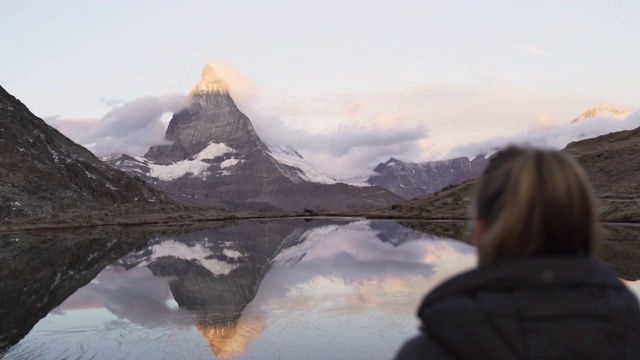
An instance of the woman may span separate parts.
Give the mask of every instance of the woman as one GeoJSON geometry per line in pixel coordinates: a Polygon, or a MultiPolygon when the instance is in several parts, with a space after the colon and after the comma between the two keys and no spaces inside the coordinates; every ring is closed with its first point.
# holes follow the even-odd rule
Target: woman
{"type": "Polygon", "coordinates": [[[596,241],[596,221],[593,196],[587,180],[579,165],[565,154],[556,151],[510,147],[492,156],[478,183],[475,207],[474,236],[479,256],[478,268],[454,277],[436,288],[425,298],[418,312],[422,322],[421,333],[403,346],[395,359],[640,359],[640,309],[636,298],[617,278],[611,270],[592,257],[596,241]]]}

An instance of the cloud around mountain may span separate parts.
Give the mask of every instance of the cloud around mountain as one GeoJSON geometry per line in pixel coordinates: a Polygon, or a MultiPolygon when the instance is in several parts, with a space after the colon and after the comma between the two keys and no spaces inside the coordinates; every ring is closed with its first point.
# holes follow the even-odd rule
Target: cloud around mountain
{"type": "MultiPolygon", "coordinates": [[[[406,158],[421,152],[419,142],[428,136],[427,128],[422,124],[399,124],[402,115],[384,114],[360,121],[346,121],[335,126],[319,131],[287,123],[276,115],[271,115],[264,109],[274,109],[272,99],[260,96],[259,90],[253,82],[232,67],[222,63],[214,63],[218,75],[230,84],[230,94],[240,109],[249,117],[261,138],[270,146],[291,145],[322,171],[335,178],[347,178],[369,173],[374,166],[390,154],[406,158]]],[[[189,103],[189,97],[180,94],[160,97],[143,97],[124,103],[116,102],[111,110],[100,119],[62,119],[58,117],[47,118],[44,120],[100,157],[114,153],[125,153],[136,156],[143,155],[150,146],[165,143],[164,134],[171,114],[185,108],[189,103]]],[[[355,116],[358,110],[353,107],[344,110],[344,117],[355,116]]],[[[310,108],[308,113],[313,113],[315,109],[310,108]]]]}
{"type": "Polygon", "coordinates": [[[112,153],[127,153],[133,155],[143,155],[150,146],[165,143],[164,135],[170,115],[186,107],[189,103],[189,97],[181,95],[172,95],[160,97],[142,97],[131,101],[116,105],[100,119],[62,119],[58,117],[44,118],[45,121],[73,140],[89,149],[98,156],[108,155],[112,153]]]}
{"type": "Polygon", "coordinates": [[[636,111],[621,119],[617,118],[611,114],[601,114],[573,123],[558,125],[542,121],[534,124],[527,130],[508,137],[496,137],[455,147],[449,152],[449,157],[468,156],[474,156],[478,154],[486,154],[510,144],[529,145],[534,146],[561,149],[572,142],[595,137],[613,132],[628,130],[640,127],[640,111],[636,111]]]}
{"type": "MultiPolygon", "coordinates": [[[[417,162],[461,156],[472,156],[511,143],[520,143],[561,148],[569,142],[638,126],[638,114],[631,114],[624,121],[600,115],[574,124],[558,125],[558,118],[567,123],[573,115],[565,114],[567,108],[576,108],[576,103],[556,94],[544,93],[488,78],[481,78],[465,83],[404,84],[392,89],[368,93],[346,93],[324,94],[312,97],[286,92],[264,92],[249,78],[227,64],[215,62],[215,70],[230,86],[230,94],[242,112],[248,116],[260,137],[270,146],[290,145],[321,171],[337,179],[362,178],[370,175],[377,164],[393,157],[412,162],[417,162]],[[553,114],[527,118],[527,114],[535,114],[545,107],[553,114]]],[[[114,101],[112,109],[100,119],[64,119],[53,117],[44,120],[100,156],[116,153],[143,155],[150,146],[164,143],[164,134],[171,115],[189,105],[189,97],[184,95],[171,95],[159,97],[143,97],[127,102],[114,101]]]]}

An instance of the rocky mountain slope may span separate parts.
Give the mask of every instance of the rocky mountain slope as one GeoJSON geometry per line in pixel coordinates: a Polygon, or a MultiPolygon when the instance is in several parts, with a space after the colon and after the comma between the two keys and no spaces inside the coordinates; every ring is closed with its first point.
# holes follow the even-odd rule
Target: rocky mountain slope
{"type": "MultiPolygon", "coordinates": [[[[640,222],[640,165],[640,128],[612,133],[594,138],[571,143],[563,150],[574,157],[584,168],[593,185],[595,192],[599,199],[599,212],[602,221],[615,222],[640,222]]],[[[465,219],[469,217],[469,211],[471,207],[476,180],[474,179],[448,189],[376,212],[375,216],[383,216],[431,219],[465,219]]]]}
{"type": "Polygon", "coordinates": [[[179,201],[192,205],[230,207],[239,209],[300,211],[305,209],[322,210],[344,210],[388,205],[401,200],[394,194],[380,187],[357,187],[339,183],[332,183],[327,177],[323,183],[313,182],[318,176],[309,174],[309,169],[302,169],[301,161],[285,161],[301,157],[288,154],[274,155],[258,136],[249,120],[237,107],[229,94],[228,84],[220,78],[212,65],[207,65],[203,71],[201,79],[190,94],[192,101],[189,107],[173,115],[164,137],[172,144],[151,147],[144,157],[133,157],[126,155],[107,161],[112,165],[170,194],[179,201]]]}
{"type": "Polygon", "coordinates": [[[445,160],[420,163],[409,163],[393,158],[384,163],[380,163],[374,170],[377,174],[366,180],[368,184],[381,186],[406,199],[410,199],[437,192],[448,186],[459,184],[466,180],[478,177],[486,164],[485,156],[480,155],[471,160],[463,157],[445,160]]]}
{"type": "Polygon", "coordinates": [[[0,86],[0,219],[47,215],[74,210],[114,209],[114,206],[126,205],[138,210],[151,209],[160,204],[167,204],[168,200],[161,194],[105,164],[84,148],[63,135],[30,112],[28,108],[0,86]]]}

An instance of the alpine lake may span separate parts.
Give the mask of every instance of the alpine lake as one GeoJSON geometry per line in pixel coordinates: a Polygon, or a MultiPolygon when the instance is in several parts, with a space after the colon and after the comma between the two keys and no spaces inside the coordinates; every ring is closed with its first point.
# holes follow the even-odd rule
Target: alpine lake
{"type": "MultiPolygon", "coordinates": [[[[467,224],[460,222],[399,222],[384,220],[311,218],[279,220],[257,220],[204,224],[186,227],[93,228],[73,231],[0,235],[0,359],[391,359],[406,339],[417,333],[419,324],[415,312],[426,292],[444,280],[475,265],[476,250],[464,240],[467,224]]],[[[623,244],[612,250],[617,260],[635,256],[624,248],[639,249],[640,226],[612,226],[607,241],[623,244]]],[[[640,281],[626,282],[636,293],[640,293],[640,281]]]]}

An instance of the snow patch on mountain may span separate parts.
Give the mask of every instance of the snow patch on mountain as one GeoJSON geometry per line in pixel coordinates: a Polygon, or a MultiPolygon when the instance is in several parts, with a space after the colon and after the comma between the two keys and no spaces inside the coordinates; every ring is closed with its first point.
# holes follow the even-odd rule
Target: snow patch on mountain
{"type": "Polygon", "coordinates": [[[226,160],[225,160],[219,164],[221,168],[226,168],[231,167],[243,161],[235,158],[231,158],[226,160]]]}
{"type": "Polygon", "coordinates": [[[223,254],[229,258],[238,259],[244,256],[243,254],[236,250],[230,249],[225,248],[223,251],[223,254]]]}
{"type": "Polygon", "coordinates": [[[294,149],[288,146],[284,147],[278,147],[270,147],[271,155],[275,160],[284,165],[296,168],[300,170],[298,175],[305,181],[326,184],[335,184],[339,182],[320,171],[308,162],[294,149]]]}
{"type": "MultiPolygon", "coordinates": [[[[212,159],[234,151],[233,149],[222,143],[211,143],[204,149],[193,159],[182,160],[170,165],[160,165],[152,163],[143,158],[135,158],[149,167],[150,171],[149,175],[164,181],[168,181],[179,178],[188,174],[195,177],[201,174],[211,165],[203,160],[212,159]]],[[[232,158],[224,161],[220,166],[223,168],[235,165],[240,160],[232,158]]]]}
{"type": "Polygon", "coordinates": [[[237,267],[237,265],[228,263],[215,259],[206,258],[214,255],[211,251],[200,244],[195,244],[195,246],[188,246],[185,244],[172,240],[168,240],[152,246],[150,249],[153,253],[149,257],[139,264],[137,266],[145,266],[160,258],[168,256],[197,262],[199,264],[207,269],[214,275],[225,275],[227,274],[237,267]]]}
{"type": "Polygon", "coordinates": [[[227,153],[233,152],[233,149],[229,147],[223,143],[211,143],[196,156],[196,160],[212,159],[216,157],[221,156],[227,153]]]}
{"type": "Polygon", "coordinates": [[[148,164],[150,171],[150,176],[164,181],[168,181],[179,178],[188,174],[190,174],[195,177],[201,174],[209,165],[209,164],[196,160],[193,161],[189,160],[185,160],[169,165],[164,165],[148,164]]]}

